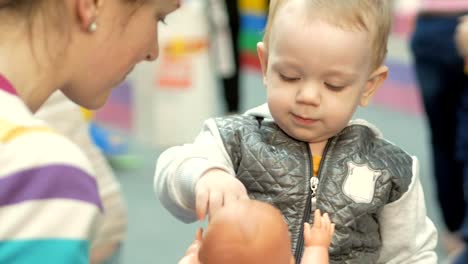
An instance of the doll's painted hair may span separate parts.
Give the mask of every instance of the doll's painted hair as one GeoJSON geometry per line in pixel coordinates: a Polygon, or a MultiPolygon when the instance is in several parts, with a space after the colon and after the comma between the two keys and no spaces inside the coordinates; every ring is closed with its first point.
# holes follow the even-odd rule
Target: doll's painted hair
{"type": "Polygon", "coordinates": [[[219,210],[211,219],[200,249],[199,255],[199,259],[202,264],[255,264],[259,263],[280,264],[289,264],[293,258],[291,252],[291,246],[288,227],[280,211],[272,206],[263,202],[252,200],[244,200],[231,203],[219,210]]]}

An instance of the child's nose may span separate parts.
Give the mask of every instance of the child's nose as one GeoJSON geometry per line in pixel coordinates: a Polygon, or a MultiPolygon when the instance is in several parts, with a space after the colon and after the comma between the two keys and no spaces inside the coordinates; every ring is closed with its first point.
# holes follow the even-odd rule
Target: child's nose
{"type": "Polygon", "coordinates": [[[298,103],[314,105],[316,106],[320,104],[321,99],[320,88],[318,84],[312,83],[307,83],[309,84],[304,84],[298,91],[296,95],[296,100],[298,103]]]}

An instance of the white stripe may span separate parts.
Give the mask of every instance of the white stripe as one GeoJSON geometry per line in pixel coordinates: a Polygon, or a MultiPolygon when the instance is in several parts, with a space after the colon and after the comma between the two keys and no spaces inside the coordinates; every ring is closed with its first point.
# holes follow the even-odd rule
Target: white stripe
{"type": "Polygon", "coordinates": [[[23,101],[16,96],[4,92],[0,92],[0,103],[2,110],[0,113],[0,117],[2,120],[9,121],[16,124],[23,126],[38,126],[46,124],[38,119],[34,118],[30,111],[26,106],[23,101]]]}
{"type": "Polygon", "coordinates": [[[12,206],[0,207],[0,219],[2,219],[0,226],[0,240],[25,239],[48,239],[52,238],[63,239],[81,239],[88,240],[94,232],[94,226],[99,213],[98,209],[95,205],[79,201],[60,199],[55,199],[51,200],[47,200],[26,202],[12,206]]]}
{"type": "Polygon", "coordinates": [[[32,168],[56,164],[68,165],[79,168],[86,172],[93,177],[94,173],[88,160],[79,148],[67,139],[60,135],[48,132],[40,132],[34,132],[23,134],[11,141],[4,144],[0,145],[0,174],[0,179],[13,173],[32,168]]]}
{"type": "Polygon", "coordinates": [[[114,242],[123,240],[125,236],[126,232],[127,220],[127,213],[123,202],[121,192],[116,192],[108,195],[101,196],[105,213],[100,215],[99,222],[96,234],[96,240],[94,240],[92,246],[97,246],[102,245],[107,243],[109,244],[114,242]]]}

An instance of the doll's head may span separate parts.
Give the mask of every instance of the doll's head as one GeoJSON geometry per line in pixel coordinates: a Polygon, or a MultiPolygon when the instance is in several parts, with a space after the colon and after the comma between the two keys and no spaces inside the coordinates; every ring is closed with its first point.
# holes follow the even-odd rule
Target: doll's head
{"type": "Polygon", "coordinates": [[[218,211],[211,219],[203,240],[199,253],[199,259],[202,264],[255,264],[259,263],[280,264],[285,264],[294,263],[294,259],[291,253],[291,245],[288,227],[279,210],[266,203],[253,200],[244,200],[229,204],[218,211]]]}

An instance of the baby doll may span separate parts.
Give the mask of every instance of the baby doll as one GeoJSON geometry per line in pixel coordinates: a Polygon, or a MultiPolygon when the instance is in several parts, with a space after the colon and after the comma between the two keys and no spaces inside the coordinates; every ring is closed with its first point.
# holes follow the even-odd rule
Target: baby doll
{"type": "MultiPolygon", "coordinates": [[[[209,223],[208,228],[204,237],[199,229],[195,241],[179,264],[240,264],[260,263],[281,264],[294,263],[294,258],[291,253],[291,244],[288,227],[280,211],[267,203],[253,200],[242,200],[228,205],[215,214],[209,223]]],[[[305,252],[301,263],[328,263],[328,250],[334,230],[334,226],[326,213],[321,217],[320,210],[315,210],[314,223],[312,228],[307,222],[304,227],[305,252]]]]}

